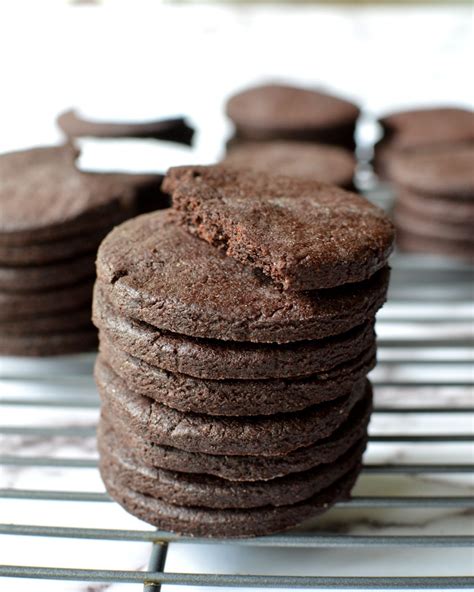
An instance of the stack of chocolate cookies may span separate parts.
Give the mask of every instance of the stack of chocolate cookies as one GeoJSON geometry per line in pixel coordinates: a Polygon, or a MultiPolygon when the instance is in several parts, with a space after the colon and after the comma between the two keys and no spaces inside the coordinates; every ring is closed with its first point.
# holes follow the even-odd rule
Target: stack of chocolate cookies
{"type": "Polygon", "coordinates": [[[401,250],[454,256],[474,262],[474,145],[466,144],[459,144],[428,149],[411,154],[402,154],[392,158],[387,169],[388,176],[394,185],[396,196],[394,217],[397,228],[397,243],[401,250]]]}
{"type": "Polygon", "coordinates": [[[163,188],[172,194],[174,209],[136,217],[113,230],[99,247],[93,318],[100,332],[100,352],[96,367],[96,379],[103,403],[99,430],[100,470],[109,494],[131,513],[160,528],[198,536],[246,536],[266,534],[288,528],[348,497],[360,470],[372,403],[372,390],[366,376],[375,363],[374,315],[385,300],[389,274],[386,262],[393,244],[393,227],[384,214],[361,197],[329,185],[214,166],[171,169],[163,188]]]}
{"type": "Polygon", "coordinates": [[[94,348],[97,341],[96,332],[91,322],[92,291],[95,273],[95,253],[102,239],[114,226],[134,214],[137,195],[155,182],[154,176],[105,175],[83,174],[76,169],[75,162],[78,153],[72,146],[40,148],[0,155],[0,355],[44,356],[84,351],[94,348]]]}
{"type": "Polygon", "coordinates": [[[454,107],[436,107],[434,108],[424,108],[395,112],[387,115],[379,120],[383,135],[380,141],[376,144],[374,152],[374,167],[378,175],[383,178],[387,177],[391,160],[399,155],[415,153],[420,150],[428,149],[436,147],[447,147],[459,144],[474,144],[474,113],[470,110],[454,107]]]}
{"type": "Polygon", "coordinates": [[[244,90],[230,98],[226,106],[226,113],[235,126],[235,134],[228,144],[228,148],[246,142],[283,140],[312,142],[337,145],[353,150],[355,146],[354,134],[356,123],[360,113],[359,108],[349,101],[320,91],[281,84],[265,84],[244,90]]]}

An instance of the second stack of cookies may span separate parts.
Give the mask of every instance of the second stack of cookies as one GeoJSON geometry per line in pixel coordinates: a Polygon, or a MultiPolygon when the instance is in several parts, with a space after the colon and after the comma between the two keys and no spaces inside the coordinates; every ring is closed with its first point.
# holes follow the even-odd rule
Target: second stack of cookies
{"type": "MultiPolygon", "coordinates": [[[[374,315],[385,299],[389,276],[386,264],[394,233],[385,216],[359,197],[331,187],[214,168],[177,171],[166,181],[178,211],[156,212],[125,223],[107,236],[99,251],[93,318],[100,331],[100,352],[95,375],[103,403],[99,439],[101,473],[109,493],[130,512],[160,528],[200,536],[243,536],[264,534],[287,528],[347,497],[360,470],[373,397],[366,376],[375,363],[374,315]],[[274,279],[218,249],[209,221],[202,211],[192,221],[183,213],[178,194],[202,195],[202,190],[227,194],[237,205],[240,198],[253,219],[283,215],[290,233],[298,230],[291,213],[265,209],[273,200],[281,204],[289,198],[307,208],[310,195],[340,228],[339,267],[325,268],[321,260],[319,283],[333,283],[331,287],[314,291],[285,289],[274,279]],[[342,242],[355,230],[353,243],[342,256],[342,242]],[[269,203],[247,199],[265,191],[269,203]],[[346,280],[335,286],[336,276],[346,280]],[[347,282],[348,275],[361,281],[347,282]]],[[[316,231],[328,235],[328,217],[316,231]]],[[[328,263],[335,256],[326,243],[328,263]]],[[[290,207],[293,215],[300,216],[303,209],[290,207]]]]}
{"type": "Polygon", "coordinates": [[[102,239],[115,225],[134,215],[138,201],[143,192],[155,189],[160,178],[152,175],[103,174],[81,173],[74,164],[78,153],[70,144],[53,147],[42,147],[0,155],[0,355],[29,356],[47,356],[92,350],[97,344],[97,333],[91,322],[91,310],[96,251],[102,239]]]}

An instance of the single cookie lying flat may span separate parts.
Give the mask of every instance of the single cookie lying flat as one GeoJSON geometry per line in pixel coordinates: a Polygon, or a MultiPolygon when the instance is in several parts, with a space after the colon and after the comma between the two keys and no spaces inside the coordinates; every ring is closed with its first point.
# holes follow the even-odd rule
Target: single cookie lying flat
{"type": "Polygon", "coordinates": [[[363,197],[335,187],[318,183],[237,170],[220,166],[208,167],[178,167],[170,170],[163,184],[164,190],[172,194],[173,205],[181,215],[181,220],[188,230],[247,266],[261,270],[276,282],[294,290],[318,290],[366,280],[386,264],[393,247],[394,229],[387,216],[363,197]]]}
{"type": "Polygon", "coordinates": [[[319,145],[306,142],[291,142],[275,141],[273,142],[249,143],[231,149],[221,164],[247,169],[274,175],[275,174],[313,181],[317,181],[335,185],[349,189],[353,189],[353,179],[355,172],[356,162],[351,152],[340,147],[325,145],[319,145]]]}

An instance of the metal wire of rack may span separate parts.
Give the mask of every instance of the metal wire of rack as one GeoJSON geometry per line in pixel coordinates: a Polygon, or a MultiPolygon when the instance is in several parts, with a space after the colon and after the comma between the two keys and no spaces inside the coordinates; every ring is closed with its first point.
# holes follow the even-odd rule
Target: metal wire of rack
{"type": "MultiPolygon", "coordinates": [[[[449,461],[439,460],[436,452],[439,445],[468,445],[473,442],[472,417],[474,410],[459,393],[472,394],[474,379],[472,371],[473,287],[472,268],[416,257],[397,256],[393,261],[394,270],[389,301],[378,317],[379,347],[379,364],[373,375],[376,397],[375,418],[399,414],[408,421],[421,413],[433,417],[442,413],[449,417],[469,417],[469,429],[461,433],[423,433],[380,431],[371,435],[361,480],[377,476],[384,479],[399,475],[417,476],[431,474],[443,476],[473,474],[474,464],[459,462],[455,449],[449,461]],[[428,462],[408,463],[400,461],[370,463],[371,451],[377,444],[396,445],[403,444],[413,449],[420,445],[431,447],[428,462]],[[436,404],[436,393],[448,388],[451,395],[449,406],[436,404]],[[395,392],[397,403],[387,402],[383,396],[387,392],[395,392]]],[[[52,567],[34,567],[33,557],[26,557],[25,564],[0,566],[0,576],[6,577],[90,582],[142,584],[147,592],[155,592],[165,584],[216,587],[370,589],[460,589],[474,587],[474,578],[468,572],[454,576],[414,576],[398,575],[359,576],[356,569],[353,575],[245,575],[233,573],[173,573],[165,570],[169,545],[210,544],[208,539],[191,539],[166,532],[143,529],[90,528],[14,523],[0,524],[0,534],[12,537],[38,537],[39,542],[55,539],[152,543],[152,550],[147,570],[135,570],[52,567]]],[[[382,549],[388,552],[394,548],[443,550],[474,547],[472,529],[466,534],[363,534],[323,530],[318,528],[252,539],[212,541],[227,546],[230,552],[240,547],[299,549],[382,549]]],[[[18,393],[12,387],[18,379],[13,371],[2,371],[0,378],[3,390],[0,406],[34,409],[97,409],[99,402],[93,388],[73,397],[68,391],[68,384],[81,377],[51,373],[49,369],[41,373],[34,370],[32,378],[52,384],[60,380],[61,387],[46,395],[18,393]]],[[[469,495],[424,495],[422,491],[410,496],[396,495],[389,490],[382,495],[357,494],[349,501],[339,503],[334,511],[363,508],[370,513],[394,509],[419,512],[431,509],[474,510],[474,499],[469,495]]],[[[90,502],[108,504],[112,501],[105,493],[97,491],[54,490],[5,488],[0,491],[0,498],[29,501],[39,505],[44,501],[66,504],[72,502],[83,503],[86,512],[90,502]]],[[[96,458],[61,458],[45,455],[29,456],[20,451],[0,456],[0,465],[18,468],[33,466],[40,470],[65,468],[69,470],[96,469],[96,458]]],[[[1,437],[22,436],[49,438],[64,436],[92,439],[95,427],[88,425],[1,425],[1,437]]]]}

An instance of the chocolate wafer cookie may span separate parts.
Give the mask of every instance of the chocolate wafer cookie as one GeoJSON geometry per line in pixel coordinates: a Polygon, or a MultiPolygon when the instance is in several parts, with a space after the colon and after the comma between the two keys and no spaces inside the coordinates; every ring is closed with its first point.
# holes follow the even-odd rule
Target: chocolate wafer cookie
{"type": "Polygon", "coordinates": [[[366,280],[385,265],[393,247],[394,235],[393,227],[383,211],[368,202],[364,197],[321,183],[231,169],[221,166],[208,167],[182,167],[170,169],[162,187],[172,195],[173,205],[180,213],[182,222],[188,230],[247,266],[257,268],[284,287],[296,290],[318,290],[366,280]]]}

